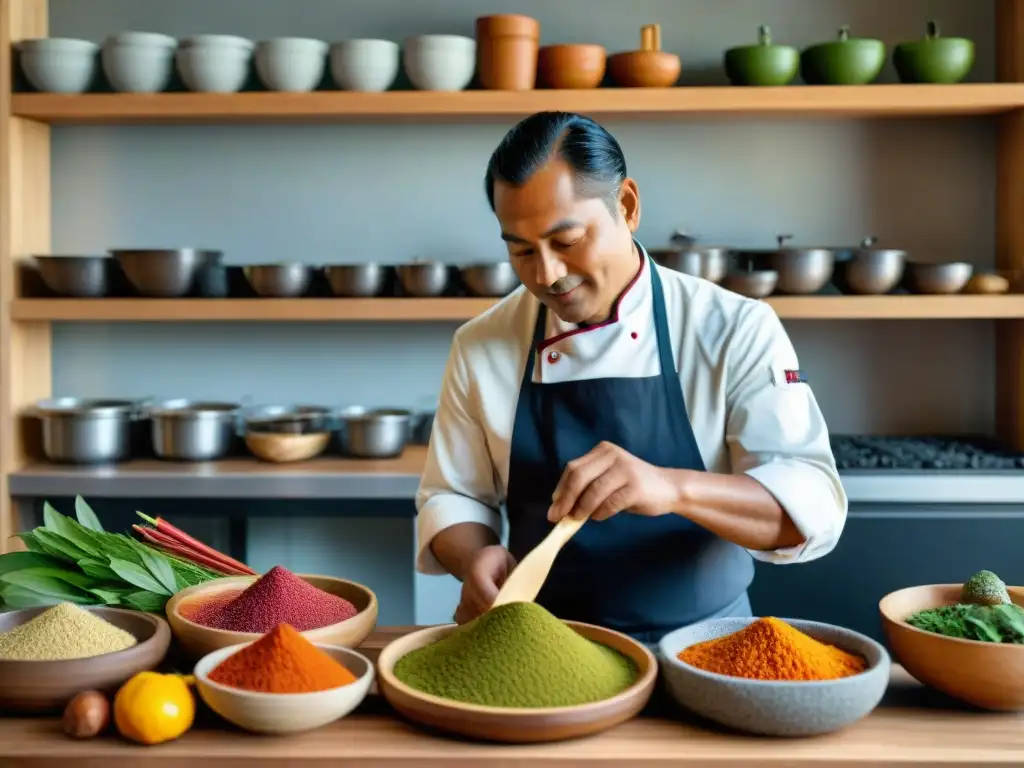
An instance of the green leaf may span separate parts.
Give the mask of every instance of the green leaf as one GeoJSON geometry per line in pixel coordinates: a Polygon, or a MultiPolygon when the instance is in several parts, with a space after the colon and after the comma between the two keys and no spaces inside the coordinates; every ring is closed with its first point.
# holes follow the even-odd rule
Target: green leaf
{"type": "Polygon", "coordinates": [[[60,514],[48,502],[44,504],[44,527],[46,531],[57,535],[70,542],[90,556],[95,556],[99,554],[98,543],[93,537],[92,532],[81,526],[73,519],[60,514]]]}
{"type": "Polygon", "coordinates": [[[165,589],[171,595],[175,594],[178,590],[176,578],[170,563],[162,554],[154,550],[142,549],[140,554],[144,566],[149,572],[165,589]]]}
{"type": "Polygon", "coordinates": [[[158,613],[163,611],[167,602],[167,597],[161,596],[148,591],[140,591],[125,596],[123,602],[136,610],[154,613],[158,613]]]}
{"type": "Polygon", "coordinates": [[[997,627],[996,627],[987,620],[986,612],[972,612],[964,617],[965,622],[976,631],[979,640],[998,643],[1002,642],[1003,638],[997,627]]]}
{"type": "Polygon", "coordinates": [[[79,604],[92,604],[98,601],[88,593],[62,580],[48,576],[33,574],[25,572],[13,572],[0,576],[0,581],[30,590],[40,595],[57,598],[61,601],[73,602],[79,604]]]}
{"type": "Polygon", "coordinates": [[[0,556],[0,575],[9,572],[39,567],[48,568],[62,568],[67,565],[67,561],[39,552],[27,551],[29,552],[11,552],[0,556]]]}
{"type": "MultiPolygon", "coordinates": [[[[82,573],[76,572],[64,567],[32,567],[8,573],[28,574],[56,579],[87,591],[92,587],[98,584],[97,580],[82,573]]],[[[1,580],[8,574],[0,574],[1,580]]]]}
{"type": "Polygon", "coordinates": [[[95,513],[85,500],[80,495],[75,498],[75,508],[77,520],[83,527],[95,532],[104,533],[104,528],[95,513]]]}
{"type": "Polygon", "coordinates": [[[105,605],[116,605],[120,604],[125,595],[122,591],[117,591],[108,589],[92,588],[88,591],[101,600],[105,605]]]}
{"type": "Polygon", "coordinates": [[[144,568],[136,564],[116,558],[110,558],[110,566],[121,579],[145,591],[170,596],[173,592],[169,591],[144,568]]]}
{"type": "Polygon", "coordinates": [[[25,588],[13,585],[5,585],[0,591],[0,603],[12,610],[56,605],[64,601],[59,598],[40,594],[25,588]]]}
{"type": "Polygon", "coordinates": [[[1024,641],[1024,613],[1019,606],[1012,604],[1001,604],[992,607],[992,612],[996,621],[1002,628],[1006,629],[1008,634],[1012,635],[1011,640],[1019,643],[1024,641]]]}
{"type": "Polygon", "coordinates": [[[119,581],[120,577],[107,565],[106,561],[101,561],[97,559],[87,558],[78,562],[78,566],[84,573],[97,579],[109,581],[119,581]]]}
{"type": "Polygon", "coordinates": [[[34,538],[39,544],[43,552],[75,562],[94,556],[92,554],[81,549],[74,543],[58,534],[44,528],[37,528],[32,534],[34,538]]]}

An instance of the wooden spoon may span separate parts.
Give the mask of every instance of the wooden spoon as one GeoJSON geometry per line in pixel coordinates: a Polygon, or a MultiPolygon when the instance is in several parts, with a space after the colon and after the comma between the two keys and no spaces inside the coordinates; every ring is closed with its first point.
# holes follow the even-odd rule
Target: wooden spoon
{"type": "Polygon", "coordinates": [[[581,527],[586,520],[566,516],[562,518],[552,529],[542,542],[529,552],[515,568],[500,590],[491,607],[495,607],[514,602],[533,602],[542,588],[561,549],[581,527]]]}

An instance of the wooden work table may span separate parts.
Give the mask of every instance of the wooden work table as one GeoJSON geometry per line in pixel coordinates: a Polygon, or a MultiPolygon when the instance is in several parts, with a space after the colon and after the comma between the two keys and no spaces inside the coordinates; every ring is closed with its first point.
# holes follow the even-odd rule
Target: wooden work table
{"type": "MultiPolygon", "coordinates": [[[[177,741],[155,747],[136,747],[112,736],[77,743],[63,736],[56,718],[0,718],[0,765],[4,768],[160,768],[183,765],[192,768],[246,768],[253,766],[287,765],[302,768],[436,768],[479,766],[505,768],[516,766],[563,768],[592,766],[716,766],[747,766],[757,763],[793,766],[872,766],[1024,765],[1024,716],[969,711],[921,687],[897,667],[887,698],[875,713],[845,731],[823,737],[794,740],[756,738],[720,731],[679,712],[671,717],[647,715],[595,737],[553,744],[524,746],[480,744],[428,733],[395,717],[381,698],[372,695],[356,713],[322,729],[291,737],[263,737],[242,733],[204,713],[194,729],[177,741]]],[[[393,628],[375,632],[363,649],[373,659],[387,641],[408,628],[393,628]]]]}

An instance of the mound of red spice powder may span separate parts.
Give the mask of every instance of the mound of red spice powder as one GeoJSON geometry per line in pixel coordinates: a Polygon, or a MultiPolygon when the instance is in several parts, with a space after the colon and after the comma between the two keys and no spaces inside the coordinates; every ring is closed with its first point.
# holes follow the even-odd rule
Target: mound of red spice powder
{"type": "Polygon", "coordinates": [[[177,607],[177,613],[183,618],[198,624],[206,624],[209,619],[226,605],[238,597],[244,590],[239,588],[221,591],[208,596],[201,595],[182,601],[177,607]]]}
{"type": "Polygon", "coordinates": [[[310,642],[289,625],[282,623],[255,642],[230,656],[215,667],[209,675],[211,681],[224,685],[256,692],[275,693],[307,693],[327,690],[347,685],[357,680],[354,674],[328,654],[310,642]]]}
{"type": "Polygon", "coordinates": [[[281,566],[276,566],[226,604],[218,605],[214,602],[206,604],[189,618],[193,622],[216,629],[252,633],[266,633],[280,624],[287,624],[300,632],[321,628],[354,617],[358,611],[350,601],[316,588],[281,566]]]}

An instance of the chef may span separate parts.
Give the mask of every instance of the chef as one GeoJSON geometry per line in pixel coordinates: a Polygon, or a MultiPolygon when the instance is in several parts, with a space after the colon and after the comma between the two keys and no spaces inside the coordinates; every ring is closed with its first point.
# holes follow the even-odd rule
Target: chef
{"type": "Polygon", "coordinates": [[[652,643],[674,628],[712,617],[751,615],[747,593],[756,560],[787,565],[822,558],[836,546],[848,510],[821,412],[781,322],[768,304],[739,296],[701,279],[657,267],[633,236],[641,221],[641,196],[616,139],[595,121],[572,113],[544,112],[528,117],[509,131],[490,159],[484,185],[521,288],[455,333],[435,416],[426,465],[417,496],[418,571],[453,574],[463,585],[455,620],[462,624],[486,611],[512,569],[566,515],[590,518],[560,553],[537,602],[561,618],[602,625],[652,643]],[[508,546],[502,546],[504,504],[508,546]]]}

